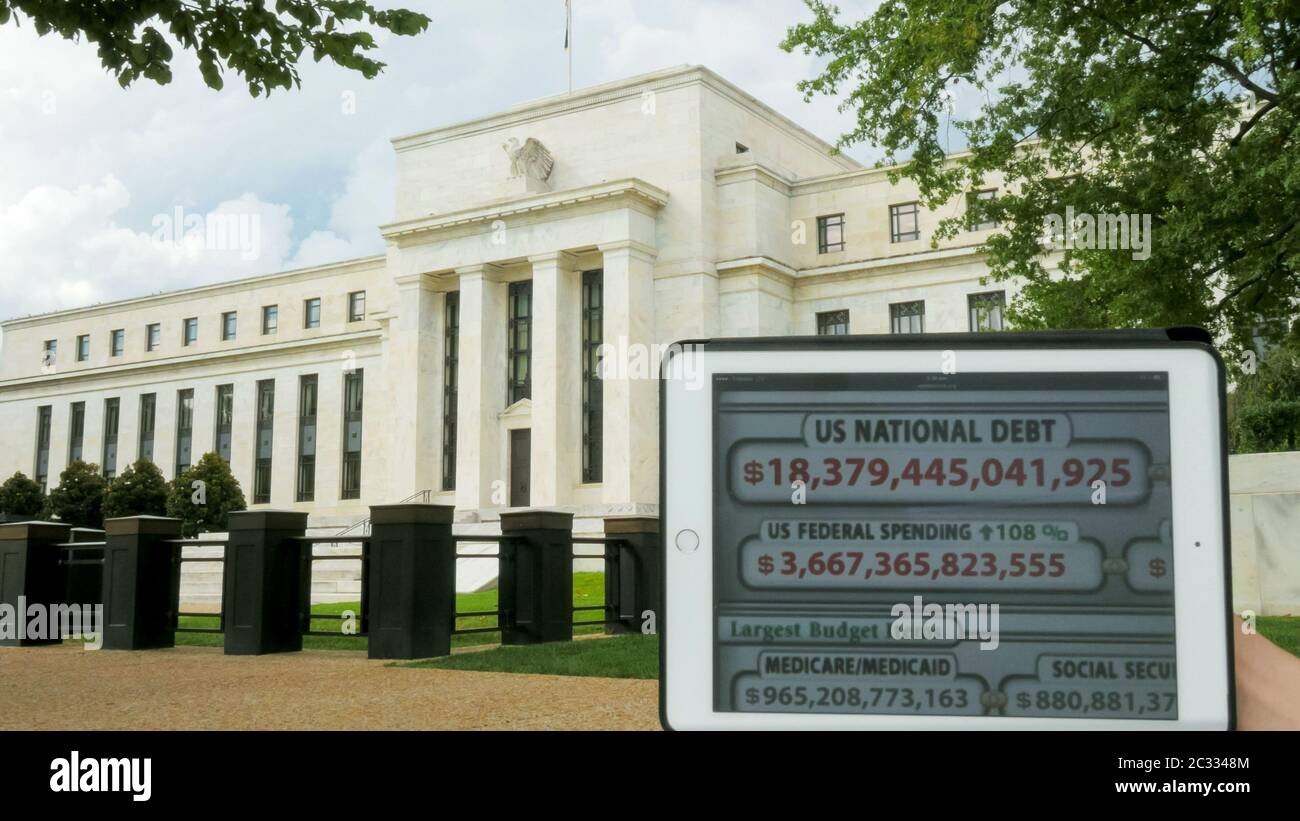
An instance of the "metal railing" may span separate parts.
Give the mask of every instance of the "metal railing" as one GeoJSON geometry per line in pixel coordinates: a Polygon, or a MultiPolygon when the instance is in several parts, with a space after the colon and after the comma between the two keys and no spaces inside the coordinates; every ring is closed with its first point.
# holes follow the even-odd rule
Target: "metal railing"
{"type": "MultiPolygon", "coordinates": [[[[367,517],[346,527],[334,535],[341,537],[346,535],[356,529],[362,528],[363,534],[368,536],[370,531],[371,517],[367,517]]],[[[417,491],[417,492],[396,503],[403,504],[414,502],[418,499],[421,503],[428,504],[431,500],[434,491],[431,489],[417,491]]]]}
{"type": "MultiPolygon", "coordinates": [[[[500,577],[501,563],[508,560],[505,554],[505,548],[512,537],[501,535],[497,536],[485,535],[453,535],[452,540],[456,547],[455,560],[468,559],[475,560],[490,559],[498,562],[498,581],[500,577]],[[462,543],[496,543],[497,553],[462,553],[459,548],[462,543]]],[[[502,607],[498,588],[497,608],[493,610],[475,611],[453,611],[452,635],[465,635],[500,632],[509,625],[510,613],[502,607]],[[490,626],[459,628],[460,618],[491,617],[496,618],[496,626],[490,626]]]]}
{"type": "Polygon", "coordinates": [[[61,592],[62,604],[102,604],[102,569],[104,562],[105,541],[74,541],[55,544],[60,553],[58,564],[58,588],[61,592]]]}
{"type": "Polygon", "coordinates": [[[365,638],[369,635],[369,565],[370,535],[347,536],[340,534],[331,536],[307,537],[296,537],[296,541],[302,546],[302,567],[300,580],[301,588],[299,620],[301,632],[305,636],[365,638]],[[345,613],[314,613],[312,609],[312,584],[314,563],[323,561],[361,561],[361,577],[359,603],[358,631],[353,633],[342,631],[320,631],[311,629],[313,620],[345,621],[348,617],[345,613]],[[360,553],[316,555],[314,549],[316,545],[341,545],[346,544],[360,544],[360,553]]]}
{"type": "Polygon", "coordinates": [[[164,540],[168,544],[179,546],[176,560],[177,568],[175,575],[176,591],[178,595],[181,578],[181,570],[185,564],[218,563],[222,565],[222,579],[220,599],[222,606],[216,613],[184,612],[178,611],[174,616],[174,628],[176,632],[207,634],[225,634],[224,593],[227,585],[226,562],[225,550],[228,544],[227,540],[217,539],[182,539],[164,540]],[[185,556],[185,547],[222,547],[222,555],[218,557],[185,556]],[[181,626],[180,618],[218,619],[217,628],[181,626]]]}
{"type": "MultiPolygon", "coordinates": [[[[599,605],[580,606],[574,603],[573,609],[574,617],[572,623],[574,627],[589,626],[606,626],[619,625],[623,623],[619,617],[620,609],[621,586],[617,583],[611,584],[611,579],[617,580],[620,573],[621,548],[626,540],[615,537],[601,536],[574,536],[572,540],[574,545],[600,545],[604,548],[602,554],[581,554],[575,551],[572,555],[574,563],[581,560],[603,561],[605,565],[604,575],[605,579],[603,603],[599,605]],[[578,612],[602,611],[604,615],[603,620],[588,620],[580,621],[575,617],[578,612]]],[[[578,572],[575,565],[574,574],[578,572]]]]}

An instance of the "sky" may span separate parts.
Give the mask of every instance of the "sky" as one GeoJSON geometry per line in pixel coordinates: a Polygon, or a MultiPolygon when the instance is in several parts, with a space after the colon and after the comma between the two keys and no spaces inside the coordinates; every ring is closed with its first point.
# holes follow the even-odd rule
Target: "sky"
{"type": "MultiPolygon", "coordinates": [[[[376,80],[305,57],[301,89],[254,99],[233,73],[220,93],[204,85],[189,54],[177,50],[169,86],[142,79],[124,90],[101,67],[93,45],[37,36],[30,23],[0,25],[0,319],[52,311],[384,252],[378,227],[393,216],[393,137],[493,112],[567,89],[563,0],[412,0],[399,4],[431,16],[430,29],[419,37],[395,37],[380,31],[378,57],[388,66],[376,80]],[[186,228],[219,223],[214,214],[256,225],[256,254],[240,241],[187,243],[186,228]]],[[[830,142],[849,129],[850,119],[830,99],[803,102],[795,83],[817,73],[818,59],[777,48],[788,25],[811,17],[801,0],[573,0],[573,84],[575,89],[680,64],[704,64],[830,142]]],[[[869,145],[848,152],[861,161],[877,159],[869,145]]],[[[848,13],[872,4],[865,0],[838,4],[848,13]]]]}

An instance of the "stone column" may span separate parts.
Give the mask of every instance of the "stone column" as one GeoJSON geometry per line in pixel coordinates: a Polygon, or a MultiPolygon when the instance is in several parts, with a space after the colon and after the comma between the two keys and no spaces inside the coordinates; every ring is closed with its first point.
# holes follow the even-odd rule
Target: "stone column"
{"type": "Polygon", "coordinates": [[[631,240],[598,246],[603,255],[604,304],[603,331],[606,354],[603,391],[603,501],[607,504],[658,503],[658,358],[653,355],[654,331],[654,249],[631,240]]]}
{"type": "Polygon", "coordinates": [[[504,456],[498,416],[504,410],[506,391],[506,309],[507,287],[500,277],[500,268],[492,265],[478,265],[459,269],[460,291],[456,508],[464,510],[475,510],[493,506],[493,482],[501,481],[501,506],[506,505],[504,456]]]}
{"type": "MultiPolygon", "coordinates": [[[[397,277],[398,295],[398,316],[391,326],[390,355],[387,371],[392,409],[383,414],[391,422],[391,491],[394,499],[406,498],[418,491],[440,488],[440,466],[442,410],[442,374],[444,307],[445,295],[439,292],[444,287],[426,273],[397,277]]],[[[380,419],[379,409],[372,404],[366,410],[380,419]]]]}
{"type": "Polygon", "coordinates": [[[531,500],[533,506],[545,507],[569,503],[572,489],[580,480],[581,349],[580,326],[581,281],[570,254],[562,252],[529,257],[533,267],[532,376],[532,431],[531,500]]]}

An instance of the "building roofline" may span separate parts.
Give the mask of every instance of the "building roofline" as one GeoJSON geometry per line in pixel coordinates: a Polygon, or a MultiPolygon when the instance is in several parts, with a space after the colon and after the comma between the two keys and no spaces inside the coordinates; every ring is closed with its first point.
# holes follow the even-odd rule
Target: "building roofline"
{"type": "Polygon", "coordinates": [[[856,160],[837,152],[834,146],[710,69],[702,65],[681,65],[579,89],[569,93],[548,96],[518,104],[502,111],[396,137],[391,140],[395,150],[399,152],[574,111],[607,105],[640,95],[647,90],[659,91],[692,84],[703,85],[762,115],[765,120],[782,128],[794,138],[823,153],[849,171],[863,168],[856,160]]]}
{"type": "Polygon", "coordinates": [[[212,283],[193,287],[98,303],[91,305],[11,318],[0,322],[0,329],[20,328],[28,324],[43,323],[89,315],[99,312],[109,312],[182,298],[187,298],[232,289],[318,275],[332,275],[384,265],[386,261],[386,254],[377,255],[293,269],[212,283]]]}
{"type": "Polygon", "coordinates": [[[632,177],[555,191],[541,192],[525,196],[500,198],[447,213],[422,216],[379,226],[381,233],[389,241],[419,233],[426,233],[466,224],[485,222],[538,211],[558,209],[604,200],[635,200],[654,210],[663,207],[669,198],[668,192],[641,179],[632,177]]]}

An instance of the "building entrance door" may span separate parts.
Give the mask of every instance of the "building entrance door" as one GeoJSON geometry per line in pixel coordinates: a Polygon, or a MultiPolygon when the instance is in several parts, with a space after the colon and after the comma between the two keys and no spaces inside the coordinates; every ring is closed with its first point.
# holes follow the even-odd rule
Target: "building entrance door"
{"type": "Polygon", "coordinates": [[[531,436],[531,429],[516,429],[510,431],[509,462],[510,466],[509,489],[509,507],[526,507],[530,505],[531,436]]]}

